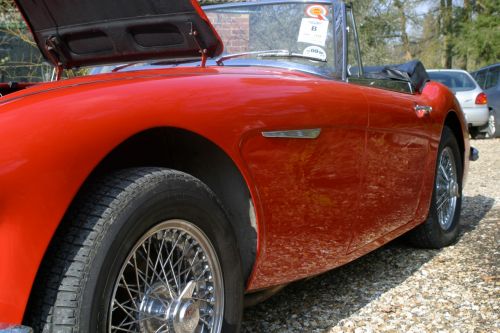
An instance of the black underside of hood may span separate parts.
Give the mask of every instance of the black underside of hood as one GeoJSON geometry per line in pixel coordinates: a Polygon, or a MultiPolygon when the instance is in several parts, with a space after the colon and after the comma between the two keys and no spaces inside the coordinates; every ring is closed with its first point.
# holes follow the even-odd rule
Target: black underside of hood
{"type": "Polygon", "coordinates": [[[36,43],[47,60],[60,67],[69,68],[102,64],[130,62],[152,59],[179,58],[193,58],[202,56],[199,51],[203,50],[209,58],[222,53],[223,45],[218,35],[195,0],[15,0],[34,36],[36,43]]]}

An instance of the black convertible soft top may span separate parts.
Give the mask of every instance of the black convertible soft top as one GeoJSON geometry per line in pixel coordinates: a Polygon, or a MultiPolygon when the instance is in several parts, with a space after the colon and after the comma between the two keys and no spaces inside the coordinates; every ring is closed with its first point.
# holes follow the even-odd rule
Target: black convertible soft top
{"type": "Polygon", "coordinates": [[[414,60],[403,64],[379,66],[364,67],[364,77],[376,79],[390,79],[406,81],[410,82],[415,90],[415,91],[422,92],[426,82],[430,80],[430,79],[423,64],[418,60],[414,60]]]}

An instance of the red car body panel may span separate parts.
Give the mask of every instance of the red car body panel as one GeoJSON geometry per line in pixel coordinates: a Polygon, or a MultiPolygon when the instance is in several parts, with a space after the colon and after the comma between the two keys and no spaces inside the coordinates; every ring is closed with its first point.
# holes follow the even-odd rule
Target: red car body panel
{"type": "MultiPolygon", "coordinates": [[[[0,102],[0,238],[0,322],[21,323],[34,279],[46,249],[69,205],[91,172],[115,147],[137,133],[156,127],[181,128],[203,136],[217,145],[232,159],[246,181],[254,203],[258,232],[257,257],[246,290],[251,291],[292,281],[334,268],[378,247],[424,221],[430,204],[438,145],[443,125],[448,112],[456,112],[465,137],[467,131],[462,113],[452,95],[440,84],[429,82],[421,94],[409,95],[370,88],[287,70],[258,68],[207,67],[152,70],[101,75],[39,85],[4,97],[0,102]],[[262,136],[263,131],[290,130],[321,127],[321,135],[315,140],[268,138],[262,136]],[[419,119],[412,109],[415,103],[430,105],[435,109],[428,117],[419,119]],[[402,193],[394,192],[394,186],[407,186],[402,193]],[[380,215],[374,216],[374,207],[382,207],[380,215]]],[[[469,148],[467,138],[464,144],[465,175],[467,170],[469,148]]]]}

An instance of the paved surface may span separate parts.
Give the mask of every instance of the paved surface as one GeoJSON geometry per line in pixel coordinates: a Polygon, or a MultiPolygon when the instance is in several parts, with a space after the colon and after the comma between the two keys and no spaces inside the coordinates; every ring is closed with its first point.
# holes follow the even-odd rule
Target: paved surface
{"type": "Polygon", "coordinates": [[[284,332],[355,332],[500,332],[500,139],[471,141],[472,145],[480,149],[480,160],[471,164],[468,181],[464,190],[464,199],[461,220],[462,229],[460,240],[454,245],[442,250],[425,250],[408,247],[400,239],[347,265],[308,281],[298,282],[289,286],[269,300],[245,311],[243,332],[261,332],[265,333],[284,332]]]}

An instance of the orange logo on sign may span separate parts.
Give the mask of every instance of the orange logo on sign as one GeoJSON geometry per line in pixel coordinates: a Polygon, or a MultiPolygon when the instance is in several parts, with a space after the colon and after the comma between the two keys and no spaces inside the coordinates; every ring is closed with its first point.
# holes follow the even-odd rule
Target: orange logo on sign
{"type": "Polygon", "coordinates": [[[306,10],[306,14],[310,17],[319,18],[317,19],[325,20],[328,13],[328,9],[323,6],[319,5],[310,5],[312,6],[308,6],[306,10]]]}

